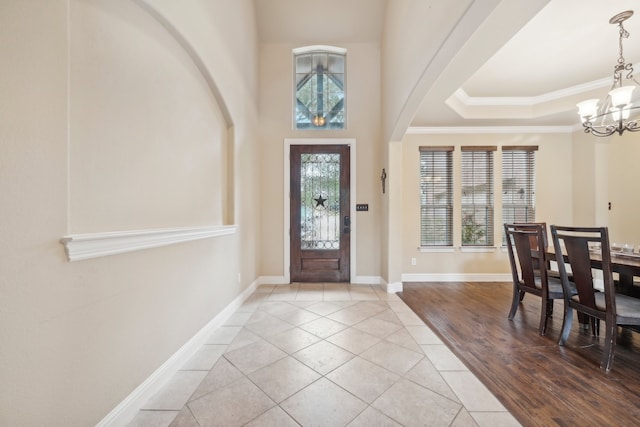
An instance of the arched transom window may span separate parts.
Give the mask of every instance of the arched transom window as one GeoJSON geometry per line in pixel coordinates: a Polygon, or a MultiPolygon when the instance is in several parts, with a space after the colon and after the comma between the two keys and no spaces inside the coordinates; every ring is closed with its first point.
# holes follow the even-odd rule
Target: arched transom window
{"type": "Polygon", "coordinates": [[[294,100],[294,125],[296,129],[346,129],[346,90],[345,86],[346,50],[327,46],[312,46],[294,50],[295,77],[294,100]]]}

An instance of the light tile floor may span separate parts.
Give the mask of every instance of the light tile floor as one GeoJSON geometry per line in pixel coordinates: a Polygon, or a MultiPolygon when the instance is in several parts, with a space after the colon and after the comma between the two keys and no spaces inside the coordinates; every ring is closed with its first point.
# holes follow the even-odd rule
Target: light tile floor
{"type": "Polygon", "coordinates": [[[394,294],[388,294],[378,286],[339,284],[293,284],[260,286],[230,318],[210,336],[206,343],[160,391],[147,402],[130,423],[129,427],[288,426],[503,426],[519,426],[518,422],[421,320],[394,294]]]}

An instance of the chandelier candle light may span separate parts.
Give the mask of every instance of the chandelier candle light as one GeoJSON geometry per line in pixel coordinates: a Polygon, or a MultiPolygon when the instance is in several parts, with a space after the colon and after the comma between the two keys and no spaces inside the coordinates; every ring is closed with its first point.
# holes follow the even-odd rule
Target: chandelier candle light
{"type": "Polygon", "coordinates": [[[632,16],[634,12],[629,10],[615,15],[609,20],[609,24],[617,24],[619,28],[619,57],[617,63],[614,67],[613,82],[612,88],[603,103],[599,105],[599,99],[590,99],[577,104],[585,133],[591,133],[597,136],[604,137],[617,133],[621,135],[626,130],[633,132],[640,131],[640,128],[636,120],[629,120],[631,111],[640,107],[632,106],[631,99],[635,87],[640,84],[633,78],[633,63],[627,63],[623,55],[623,39],[629,37],[629,32],[623,28],[623,22],[632,16]]]}

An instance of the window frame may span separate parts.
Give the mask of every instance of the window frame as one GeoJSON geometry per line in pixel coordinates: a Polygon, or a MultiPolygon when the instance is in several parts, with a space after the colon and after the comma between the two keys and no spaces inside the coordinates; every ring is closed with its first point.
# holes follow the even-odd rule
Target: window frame
{"type": "MultiPolygon", "coordinates": [[[[347,50],[343,48],[319,45],[297,48],[292,50],[293,61],[293,73],[292,128],[297,131],[316,130],[347,130],[347,50]],[[342,73],[322,73],[323,77],[329,74],[342,75],[342,85],[341,92],[331,92],[324,88],[324,84],[317,81],[317,74],[313,69],[314,55],[327,55],[327,69],[331,56],[341,56],[343,64],[342,73]],[[303,86],[298,87],[298,57],[311,55],[311,65],[310,70],[305,80],[315,80],[318,87],[323,89],[321,95],[311,89],[309,105],[316,105],[315,115],[311,117],[312,112],[307,109],[307,114],[299,111],[299,93],[303,86]],[[325,105],[325,98],[329,98],[329,93],[337,93],[340,101],[332,106],[325,105]],[[331,118],[327,121],[327,116],[341,115],[343,119],[341,123],[332,123],[331,118]],[[304,114],[309,120],[308,124],[303,124],[298,120],[299,114],[304,114]],[[340,109],[335,110],[337,104],[341,104],[340,109]],[[321,107],[321,111],[316,108],[318,103],[321,107]]],[[[337,82],[329,77],[326,81],[332,81],[337,86],[337,82]]],[[[301,104],[305,109],[308,105],[301,104]]],[[[324,82],[324,78],[320,80],[324,82]]]]}
{"type": "MultiPolygon", "coordinates": [[[[502,215],[502,223],[523,223],[536,221],[536,154],[538,150],[538,146],[502,146],[502,197],[501,201],[502,215]],[[516,192],[523,195],[524,203],[513,203],[514,197],[516,192]],[[516,209],[524,209],[524,215],[518,216],[516,209]],[[518,179],[523,180],[523,184],[518,191],[518,179]],[[516,169],[519,171],[519,175],[513,174],[516,169]],[[507,182],[508,179],[514,180],[512,184],[507,182]],[[509,198],[508,194],[511,190],[513,194],[509,198]],[[518,154],[522,158],[513,158],[518,154]],[[510,215],[506,215],[509,211],[514,212],[510,215]],[[510,172],[505,168],[509,166],[510,172]]],[[[506,246],[506,237],[503,232],[502,244],[506,246]]]]}
{"type": "Polygon", "coordinates": [[[494,153],[498,146],[461,146],[461,184],[460,205],[461,247],[494,247],[495,215],[495,165],[494,153]],[[475,195],[478,187],[485,187],[484,203],[481,203],[475,195]],[[464,191],[470,191],[464,187],[470,187],[472,192],[471,202],[465,202],[466,195],[464,191]],[[484,210],[484,215],[478,215],[478,210],[484,210]],[[478,222],[479,218],[484,224],[478,222]]]}
{"type": "Polygon", "coordinates": [[[454,207],[453,188],[453,158],[454,146],[419,146],[420,158],[419,165],[420,187],[420,248],[453,248],[453,211],[454,207]],[[429,224],[429,220],[439,217],[438,211],[445,211],[440,219],[444,220],[445,231],[440,239],[437,235],[437,225],[429,224]],[[439,190],[444,190],[444,203],[427,203],[430,195],[433,200],[439,190]],[[430,185],[429,182],[441,182],[439,186],[430,185]],[[444,182],[440,180],[435,181],[433,178],[444,178],[444,182]],[[427,162],[431,163],[431,170],[428,169],[427,162]],[[443,172],[445,176],[437,176],[443,172]],[[436,159],[436,154],[442,158],[436,159]],[[429,171],[433,175],[428,175],[429,171]],[[428,188],[429,184],[432,188],[428,188]]]}

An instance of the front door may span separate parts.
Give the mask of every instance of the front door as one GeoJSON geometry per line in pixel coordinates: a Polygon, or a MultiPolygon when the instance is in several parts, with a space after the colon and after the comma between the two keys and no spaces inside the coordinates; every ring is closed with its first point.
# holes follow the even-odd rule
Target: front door
{"type": "Polygon", "coordinates": [[[292,145],[290,151],[291,217],[290,244],[291,261],[290,272],[292,282],[349,282],[350,275],[350,150],[348,145],[292,145]]]}

